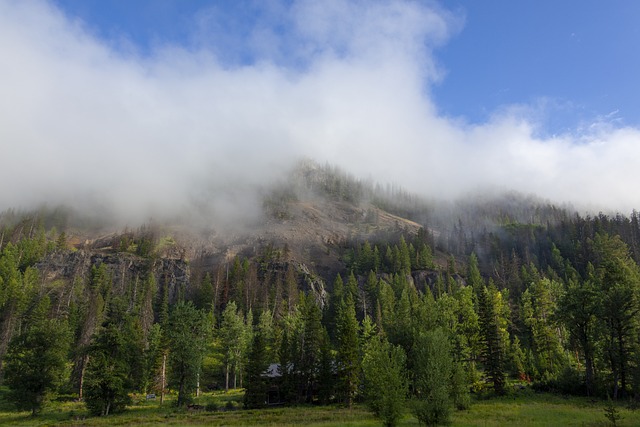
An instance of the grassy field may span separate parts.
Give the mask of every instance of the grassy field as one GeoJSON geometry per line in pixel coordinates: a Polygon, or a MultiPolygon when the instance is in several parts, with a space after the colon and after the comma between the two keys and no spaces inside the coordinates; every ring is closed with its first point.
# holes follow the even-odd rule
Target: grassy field
{"type": "MultiPolygon", "coordinates": [[[[370,415],[362,405],[350,409],[333,406],[303,407],[282,407],[256,411],[239,409],[242,395],[239,391],[228,393],[209,393],[199,398],[196,403],[202,406],[208,406],[208,410],[180,410],[174,407],[170,398],[163,406],[157,401],[147,401],[140,398],[134,399],[134,404],[125,413],[106,417],[89,417],[83,405],[70,400],[52,402],[39,417],[33,418],[28,414],[12,411],[10,405],[0,400],[0,425],[14,426],[113,426],[150,426],[155,425],[188,426],[200,425],[215,426],[251,426],[255,425],[270,426],[378,426],[382,424],[370,415]]],[[[454,412],[451,426],[605,426],[610,425],[604,415],[606,402],[580,398],[567,398],[561,396],[524,391],[510,396],[485,400],[476,400],[469,411],[454,412]]],[[[620,403],[616,406],[622,418],[616,425],[623,426],[640,426],[640,411],[629,410],[625,404],[620,403]]],[[[407,412],[400,426],[418,426],[418,421],[407,412]]]]}

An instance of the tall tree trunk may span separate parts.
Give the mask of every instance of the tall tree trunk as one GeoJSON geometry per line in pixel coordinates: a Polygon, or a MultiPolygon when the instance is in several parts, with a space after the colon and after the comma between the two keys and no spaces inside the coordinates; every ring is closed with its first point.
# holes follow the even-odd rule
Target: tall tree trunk
{"type": "Polygon", "coordinates": [[[198,371],[196,381],[196,397],[199,397],[200,395],[200,374],[198,371]]]}
{"type": "Polygon", "coordinates": [[[228,362],[225,367],[225,392],[228,392],[229,390],[229,373],[230,367],[228,362]]]}
{"type": "Polygon", "coordinates": [[[167,356],[165,351],[163,354],[162,366],[161,375],[161,390],[160,403],[162,404],[164,401],[165,388],[166,380],[166,362],[167,356]]]}
{"type": "Polygon", "coordinates": [[[0,384],[2,384],[4,375],[4,366],[3,362],[5,354],[7,353],[9,341],[11,340],[13,333],[14,314],[14,310],[15,302],[10,302],[11,306],[7,308],[7,315],[2,323],[2,329],[0,343],[0,384]]]}
{"type": "Polygon", "coordinates": [[[78,397],[81,402],[83,399],[83,392],[84,378],[86,370],[86,368],[89,362],[89,355],[87,354],[82,358],[79,378],[79,382],[78,397]]]}
{"type": "Polygon", "coordinates": [[[591,354],[585,354],[585,384],[588,397],[589,396],[593,395],[594,373],[594,363],[593,358],[591,354]]]}

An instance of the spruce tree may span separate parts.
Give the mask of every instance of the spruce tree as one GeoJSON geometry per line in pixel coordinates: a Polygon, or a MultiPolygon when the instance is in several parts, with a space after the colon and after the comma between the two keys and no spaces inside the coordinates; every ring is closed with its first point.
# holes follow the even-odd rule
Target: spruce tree
{"type": "Polygon", "coordinates": [[[338,374],[340,386],[339,387],[345,403],[351,408],[358,386],[358,379],[360,371],[360,362],[358,332],[359,328],[355,313],[354,301],[349,293],[346,298],[343,302],[338,313],[337,332],[337,358],[338,374]]]}
{"type": "Polygon", "coordinates": [[[66,323],[53,320],[42,320],[11,340],[5,362],[5,383],[9,388],[8,399],[14,403],[18,409],[29,410],[35,416],[63,383],[66,377],[67,354],[70,341],[70,336],[66,323]]]}
{"type": "Polygon", "coordinates": [[[129,374],[130,373],[125,348],[124,337],[119,324],[113,319],[108,319],[89,348],[89,360],[84,383],[84,400],[91,414],[103,416],[123,411],[131,402],[129,394],[131,390],[129,374]]]}
{"type": "Polygon", "coordinates": [[[479,312],[482,338],[483,342],[483,355],[486,375],[496,394],[501,395],[505,393],[505,353],[507,340],[505,339],[506,329],[506,320],[502,312],[504,303],[501,294],[493,284],[488,287],[483,287],[479,299],[479,312]]]}
{"type": "Polygon", "coordinates": [[[191,302],[178,302],[173,308],[169,318],[167,333],[169,348],[170,384],[178,391],[177,406],[182,406],[190,401],[195,390],[201,369],[208,336],[209,327],[206,314],[195,308],[191,302]]]}
{"type": "Polygon", "coordinates": [[[257,330],[253,337],[251,348],[248,358],[247,369],[246,387],[244,398],[244,406],[248,409],[261,408],[265,406],[268,392],[268,382],[265,373],[269,366],[265,339],[261,331],[257,330]]]}

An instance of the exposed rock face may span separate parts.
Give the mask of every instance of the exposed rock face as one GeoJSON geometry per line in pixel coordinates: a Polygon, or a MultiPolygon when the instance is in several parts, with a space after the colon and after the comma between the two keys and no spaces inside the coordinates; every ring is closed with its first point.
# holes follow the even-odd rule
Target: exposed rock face
{"type": "Polygon", "coordinates": [[[159,289],[167,288],[170,302],[175,301],[179,292],[189,291],[190,285],[190,273],[189,266],[185,260],[169,258],[146,259],[129,253],[106,253],[83,250],[73,252],[59,252],[51,254],[36,266],[41,273],[44,281],[49,282],[60,280],[67,282],[78,280],[87,281],[90,276],[91,268],[95,265],[104,264],[112,279],[113,286],[112,290],[117,294],[125,293],[128,284],[146,278],[150,268],[154,275],[159,289]]]}

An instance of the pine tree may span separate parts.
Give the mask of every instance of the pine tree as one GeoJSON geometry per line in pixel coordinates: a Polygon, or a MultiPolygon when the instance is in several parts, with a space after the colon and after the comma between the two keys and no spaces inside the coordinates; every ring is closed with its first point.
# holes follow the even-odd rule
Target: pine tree
{"type": "Polygon", "coordinates": [[[559,285],[547,279],[542,279],[531,283],[521,296],[522,304],[521,316],[531,335],[534,353],[537,361],[537,370],[543,378],[549,378],[555,376],[560,370],[563,364],[562,348],[557,333],[557,327],[554,323],[553,318],[556,311],[556,305],[553,292],[559,285]]]}
{"type": "Polygon", "coordinates": [[[601,305],[601,297],[595,284],[589,280],[585,282],[571,282],[559,302],[557,314],[559,318],[568,330],[571,337],[577,344],[584,360],[585,370],[585,387],[588,395],[593,395],[594,391],[595,360],[596,354],[596,344],[599,340],[597,324],[601,305]]]}
{"type": "Polygon", "coordinates": [[[5,384],[9,387],[8,399],[14,402],[18,409],[30,410],[34,416],[41,410],[44,405],[64,382],[67,372],[67,356],[70,340],[70,336],[66,323],[53,320],[42,320],[11,340],[6,358],[5,384]]]}
{"type": "Polygon", "coordinates": [[[351,408],[358,386],[358,378],[360,370],[360,366],[358,340],[358,330],[359,328],[355,313],[354,301],[348,293],[346,298],[343,302],[338,313],[337,330],[337,357],[338,377],[340,384],[340,390],[346,404],[351,408]]]}
{"type": "Polygon", "coordinates": [[[597,283],[602,295],[602,315],[608,360],[612,375],[612,381],[614,386],[612,398],[616,399],[618,395],[627,393],[628,378],[630,373],[633,348],[638,341],[637,336],[640,329],[637,318],[640,311],[640,272],[636,263],[631,259],[627,246],[618,236],[612,237],[605,234],[597,234],[592,243],[592,248],[596,262],[593,280],[597,283]]]}
{"type": "Polygon", "coordinates": [[[179,302],[174,306],[170,315],[167,330],[167,334],[169,345],[169,365],[171,369],[170,382],[178,391],[177,406],[182,406],[190,401],[197,387],[208,336],[209,327],[205,313],[195,308],[191,302],[179,302]]]}
{"type": "Polygon", "coordinates": [[[484,281],[481,276],[479,269],[477,257],[475,253],[472,253],[469,259],[469,262],[467,278],[467,283],[473,290],[476,296],[480,294],[484,285],[484,281]]]}
{"type": "Polygon", "coordinates": [[[320,354],[318,370],[318,399],[321,404],[328,404],[334,394],[335,385],[334,370],[334,362],[333,351],[327,330],[323,327],[322,329],[320,345],[320,354]]]}
{"type": "Polygon", "coordinates": [[[296,371],[299,372],[298,399],[309,404],[313,402],[313,394],[319,378],[319,372],[323,331],[321,323],[321,312],[319,307],[315,303],[311,297],[307,296],[301,299],[300,309],[302,313],[303,327],[301,346],[298,360],[295,361],[296,367],[296,371]]]}
{"type": "Polygon", "coordinates": [[[247,371],[246,388],[244,398],[244,406],[248,409],[261,408],[265,406],[268,392],[268,385],[265,373],[269,366],[269,362],[267,358],[267,354],[266,343],[262,333],[258,329],[253,336],[251,348],[248,358],[247,371]]]}
{"type": "Polygon", "coordinates": [[[131,389],[129,375],[130,371],[127,361],[123,334],[117,320],[111,317],[107,321],[96,337],[89,350],[89,360],[84,385],[84,399],[87,407],[92,414],[103,416],[123,411],[131,402],[129,395],[131,389]]]}
{"type": "Polygon", "coordinates": [[[505,337],[506,331],[506,320],[503,313],[504,305],[501,293],[491,283],[489,287],[483,287],[479,300],[479,312],[482,338],[483,342],[483,355],[486,374],[493,387],[495,394],[502,395],[505,391],[505,361],[506,341],[505,337]]]}

